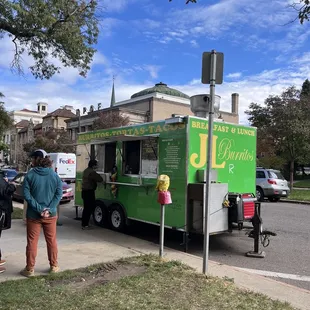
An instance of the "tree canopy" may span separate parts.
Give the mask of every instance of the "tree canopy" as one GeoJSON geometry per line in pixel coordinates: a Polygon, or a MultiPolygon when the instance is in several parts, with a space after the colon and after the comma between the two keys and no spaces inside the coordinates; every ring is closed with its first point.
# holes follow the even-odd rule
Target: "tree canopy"
{"type": "Polygon", "coordinates": [[[269,96],[265,101],[264,107],[256,103],[252,103],[246,113],[249,117],[250,124],[258,128],[258,152],[260,152],[264,147],[268,149],[268,156],[278,155],[283,159],[290,163],[290,177],[291,187],[293,183],[294,169],[296,163],[304,163],[310,161],[310,119],[308,116],[310,109],[310,102],[309,97],[301,96],[301,91],[294,87],[289,87],[279,96],[269,96]]]}
{"type": "Polygon", "coordinates": [[[299,3],[297,3],[293,4],[293,6],[298,12],[298,18],[301,24],[305,23],[303,22],[305,21],[309,21],[310,15],[310,0],[300,0],[299,3]]]}
{"type": "Polygon", "coordinates": [[[0,35],[8,34],[15,46],[15,52],[12,67],[21,73],[23,68],[22,63],[22,55],[24,52],[33,57],[34,63],[30,68],[33,75],[37,78],[44,79],[48,79],[60,70],[60,66],[56,64],[55,58],[65,67],[72,67],[77,68],[81,76],[85,77],[92,61],[95,51],[94,44],[96,44],[99,32],[96,10],[98,7],[98,0],[0,0],[0,35]]]}
{"type": "Polygon", "coordinates": [[[6,145],[3,143],[2,142],[3,133],[8,129],[9,129],[12,124],[12,121],[9,115],[4,106],[4,102],[2,101],[4,97],[3,93],[0,92],[0,151],[4,150],[6,149],[6,145]]]}
{"type": "Polygon", "coordinates": [[[53,131],[49,131],[51,132],[47,132],[43,135],[38,136],[32,141],[23,145],[23,149],[27,154],[35,149],[43,149],[48,153],[52,153],[63,152],[70,153],[75,152],[75,147],[72,143],[72,141],[68,132],[64,131],[57,132],[53,131]]]}
{"type": "Polygon", "coordinates": [[[95,120],[93,124],[93,128],[94,130],[101,129],[115,128],[116,127],[124,126],[128,125],[130,121],[129,117],[125,116],[123,116],[119,111],[111,110],[113,111],[102,112],[99,114],[99,118],[95,120]]]}
{"type": "Polygon", "coordinates": [[[307,79],[306,79],[303,84],[302,87],[301,92],[301,96],[306,97],[308,97],[310,100],[310,81],[307,79]]]}

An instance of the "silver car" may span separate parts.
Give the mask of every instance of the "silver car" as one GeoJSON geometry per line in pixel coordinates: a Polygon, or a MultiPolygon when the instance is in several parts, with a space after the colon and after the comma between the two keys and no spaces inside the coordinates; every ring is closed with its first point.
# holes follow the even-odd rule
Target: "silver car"
{"type": "Polygon", "coordinates": [[[276,202],[280,200],[280,198],[286,197],[290,194],[290,189],[287,182],[279,170],[270,169],[266,169],[261,167],[256,168],[256,196],[258,201],[262,201],[266,198],[273,202],[276,202]]]}

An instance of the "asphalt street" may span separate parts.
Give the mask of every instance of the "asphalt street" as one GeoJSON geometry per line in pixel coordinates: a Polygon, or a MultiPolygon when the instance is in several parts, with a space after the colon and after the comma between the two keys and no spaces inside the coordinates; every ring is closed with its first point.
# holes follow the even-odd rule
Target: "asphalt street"
{"type": "MultiPolygon", "coordinates": [[[[266,253],[266,258],[249,258],[245,256],[245,253],[253,249],[253,240],[246,235],[246,231],[235,231],[231,234],[226,234],[210,237],[210,259],[228,265],[244,268],[263,271],[263,273],[272,272],[281,273],[286,275],[276,280],[282,281],[295,286],[310,290],[310,231],[309,227],[310,219],[310,205],[304,205],[284,203],[269,203],[267,202],[262,204],[262,215],[265,229],[275,232],[278,236],[272,237],[269,247],[263,249],[266,253]],[[299,276],[303,277],[304,281],[295,279],[299,276]]],[[[159,227],[140,223],[136,223],[127,230],[127,234],[156,243],[158,243],[159,235],[159,227]]],[[[166,230],[165,235],[165,246],[175,249],[183,250],[182,241],[182,234],[170,230],[166,230]]],[[[202,237],[193,237],[189,244],[189,253],[199,256],[203,256],[202,237]]],[[[65,216],[71,218],[75,217],[75,211],[73,207],[73,203],[63,205],[61,216],[65,216]]]]}
{"type": "MultiPolygon", "coordinates": [[[[266,258],[250,258],[245,256],[245,253],[253,249],[254,246],[253,239],[248,237],[245,230],[239,231],[237,230],[230,234],[229,233],[210,237],[210,259],[225,264],[248,269],[259,270],[265,272],[273,272],[285,274],[284,278],[277,278],[277,280],[282,281],[295,286],[310,290],[310,230],[309,226],[310,220],[310,205],[293,204],[280,202],[278,203],[269,203],[267,202],[262,204],[263,228],[274,232],[278,235],[270,238],[270,245],[265,248],[261,247],[266,253],[266,258]],[[299,276],[303,277],[305,281],[297,280],[293,280],[299,276]]],[[[153,226],[138,223],[129,229],[128,233],[136,237],[151,241],[158,243],[159,228],[153,226]]],[[[166,230],[165,235],[165,246],[176,249],[183,250],[182,241],[182,235],[176,232],[166,230]]],[[[194,236],[189,243],[189,253],[198,256],[203,256],[203,238],[194,236]]]]}

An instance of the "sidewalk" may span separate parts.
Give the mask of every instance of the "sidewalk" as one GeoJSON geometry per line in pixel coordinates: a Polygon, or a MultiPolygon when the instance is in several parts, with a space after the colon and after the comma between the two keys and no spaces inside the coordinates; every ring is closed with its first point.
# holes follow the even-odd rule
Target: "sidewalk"
{"type": "MultiPolygon", "coordinates": [[[[64,226],[58,228],[59,262],[62,270],[70,269],[74,269],[97,263],[117,260],[123,257],[128,257],[143,254],[158,254],[158,246],[152,243],[126,235],[107,230],[100,228],[88,231],[82,231],[80,228],[80,222],[64,217],[62,219],[64,226]]],[[[272,298],[291,303],[294,307],[304,310],[309,310],[310,300],[310,291],[305,290],[280,282],[267,278],[242,271],[237,268],[213,262],[209,262],[209,268],[210,274],[214,276],[233,278],[236,285],[241,288],[250,290],[267,295],[272,298]]],[[[25,227],[21,220],[15,220],[11,230],[4,232],[1,241],[4,258],[8,261],[6,267],[8,271],[0,276],[0,282],[6,280],[23,278],[17,273],[25,266],[25,248],[26,244],[25,235],[25,227]]],[[[199,257],[169,249],[165,249],[165,254],[168,259],[179,260],[201,272],[202,268],[202,259],[199,257]]],[[[39,244],[38,256],[36,270],[36,274],[46,274],[48,269],[45,244],[42,237],[39,244]]]]}

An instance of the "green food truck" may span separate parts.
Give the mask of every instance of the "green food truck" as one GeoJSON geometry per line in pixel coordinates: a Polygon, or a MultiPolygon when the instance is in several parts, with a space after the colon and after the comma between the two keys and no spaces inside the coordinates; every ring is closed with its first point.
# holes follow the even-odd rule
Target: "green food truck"
{"type": "MultiPolygon", "coordinates": [[[[170,176],[170,188],[172,204],[166,206],[165,224],[166,228],[182,231],[187,236],[191,233],[204,234],[204,217],[203,198],[205,185],[204,177],[207,155],[208,123],[206,118],[192,116],[177,116],[161,121],[82,133],[78,135],[77,152],[77,167],[75,200],[76,206],[82,206],[81,191],[82,172],[86,168],[90,157],[98,160],[98,171],[105,181],[99,185],[96,191],[96,205],[93,215],[94,222],[98,225],[121,231],[132,221],[138,221],[158,225],[160,220],[160,206],[157,200],[156,184],[158,176],[163,174],[170,176]]],[[[226,123],[222,121],[214,121],[210,218],[210,235],[230,231],[236,223],[240,229],[245,221],[251,221],[254,215],[256,180],[256,128],[240,125],[226,123]]]]}

